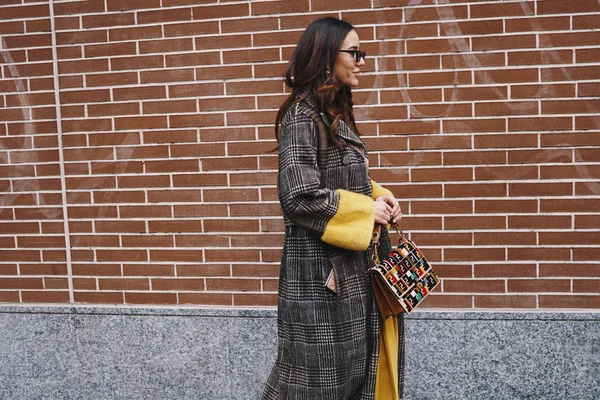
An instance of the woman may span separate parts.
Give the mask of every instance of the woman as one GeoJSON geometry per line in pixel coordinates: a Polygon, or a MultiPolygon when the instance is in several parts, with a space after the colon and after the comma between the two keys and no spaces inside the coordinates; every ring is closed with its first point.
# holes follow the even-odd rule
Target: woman
{"type": "MultiPolygon", "coordinates": [[[[311,22],[301,37],[286,71],[286,83],[293,91],[281,107],[276,119],[279,159],[278,191],[285,221],[285,239],[280,272],[278,306],[278,352],[276,361],[261,399],[315,400],[320,399],[344,400],[351,399],[397,399],[402,390],[404,361],[403,320],[391,317],[382,322],[373,296],[369,268],[372,258],[371,237],[375,224],[398,223],[401,217],[400,206],[391,193],[369,178],[366,151],[355,124],[351,88],[359,85],[360,67],[365,65],[365,53],[361,51],[356,30],[347,22],[329,17],[311,22]]],[[[381,233],[380,258],[390,252],[389,236],[384,226],[381,233]]]]}

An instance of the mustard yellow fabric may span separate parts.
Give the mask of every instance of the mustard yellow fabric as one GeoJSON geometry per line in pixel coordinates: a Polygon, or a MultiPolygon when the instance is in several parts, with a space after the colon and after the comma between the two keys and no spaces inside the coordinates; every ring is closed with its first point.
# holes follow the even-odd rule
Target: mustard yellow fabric
{"type": "Polygon", "coordinates": [[[371,180],[372,188],[372,199],[375,200],[380,196],[384,195],[388,195],[393,196],[392,192],[385,188],[381,186],[376,182],[373,180],[371,180]]]}
{"type": "Polygon", "coordinates": [[[379,358],[376,379],[375,400],[399,400],[398,391],[398,320],[395,316],[391,316],[382,322],[382,329],[380,341],[379,358]]]}
{"type": "Polygon", "coordinates": [[[373,200],[367,196],[342,189],[335,190],[339,195],[339,202],[337,212],[329,221],[321,238],[325,242],[346,249],[358,251],[365,250],[369,247],[374,227],[375,206],[373,200]]]}

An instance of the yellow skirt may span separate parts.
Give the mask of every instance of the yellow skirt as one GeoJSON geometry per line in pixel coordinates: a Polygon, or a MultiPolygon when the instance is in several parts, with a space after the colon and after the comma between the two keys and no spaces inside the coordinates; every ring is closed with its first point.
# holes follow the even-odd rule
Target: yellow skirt
{"type": "Polygon", "coordinates": [[[395,316],[391,316],[382,322],[379,355],[379,360],[377,369],[375,395],[375,400],[399,400],[398,394],[398,320],[395,316]]]}

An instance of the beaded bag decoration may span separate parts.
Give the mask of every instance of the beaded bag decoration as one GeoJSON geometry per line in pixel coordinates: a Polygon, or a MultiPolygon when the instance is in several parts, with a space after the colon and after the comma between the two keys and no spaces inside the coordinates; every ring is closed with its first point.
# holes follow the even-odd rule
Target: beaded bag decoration
{"type": "Polygon", "coordinates": [[[374,247],[373,258],[374,264],[370,269],[372,276],[374,293],[380,312],[384,319],[392,315],[397,316],[401,313],[411,313],[439,283],[439,278],[414,242],[406,237],[394,226],[400,237],[398,245],[386,258],[380,260],[376,250],[379,244],[380,230],[379,225],[374,231],[372,241],[374,247]]]}

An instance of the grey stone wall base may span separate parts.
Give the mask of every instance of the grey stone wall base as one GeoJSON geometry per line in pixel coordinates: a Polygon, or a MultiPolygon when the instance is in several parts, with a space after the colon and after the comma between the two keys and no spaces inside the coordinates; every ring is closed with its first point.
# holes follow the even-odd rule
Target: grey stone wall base
{"type": "MultiPolygon", "coordinates": [[[[0,305],[0,399],[208,399],[258,399],[276,353],[276,310],[254,310],[200,308],[39,306],[0,305]]],[[[405,400],[441,399],[600,399],[600,312],[537,312],[421,311],[406,318],[407,365],[405,400]]]]}

